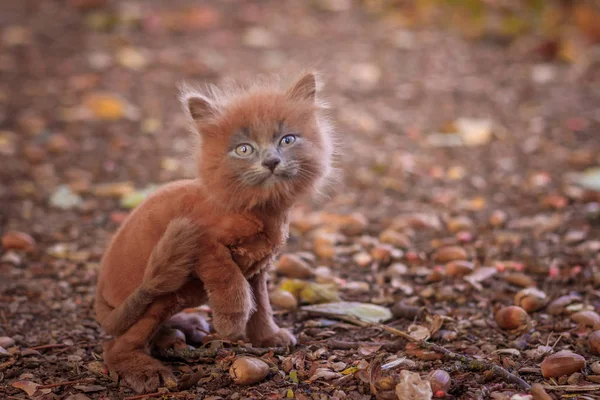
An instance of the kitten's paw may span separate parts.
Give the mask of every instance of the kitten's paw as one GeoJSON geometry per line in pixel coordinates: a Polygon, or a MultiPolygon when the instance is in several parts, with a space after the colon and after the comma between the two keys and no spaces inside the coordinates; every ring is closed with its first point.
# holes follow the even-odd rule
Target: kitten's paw
{"type": "Polygon", "coordinates": [[[177,386],[177,381],[175,377],[169,369],[163,366],[149,365],[140,365],[126,371],[121,371],[118,373],[128,386],[137,393],[147,393],[154,392],[158,389],[162,382],[167,389],[175,389],[177,386]]]}
{"type": "Polygon", "coordinates": [[[213,316],[213,325],[218,335],[231,341],[243,340],[245,336],[245,332],[248,319],[248,313],[215,313],[213,316]]]}
{"type": "Polygon", "coordinates": [[[281,327],[275,334],[265,339],[260,339],[252,341],[253,346],[258,347],[293,347],[297,344],[297,340],[293,334],[288,330],[281,327]]]}
{"type": "Polygon", "coordinates": [[[167,326],[181,331],[185,336],[185,341],[189,344],[195,345],[203,343],[203,339],[210,331],[210,326],[202,314],[193,312],[180,312],[168,320],[165,324],[167,326]]]}
{"type": "Polygon", "coordinates": [[[152,345],[155,349],[159,350],[178,349],[188,349],[189,347],[186,343],[186,335],[180,330],[164,326],[160,330],[155,336],[152,341],[152,345]]]}

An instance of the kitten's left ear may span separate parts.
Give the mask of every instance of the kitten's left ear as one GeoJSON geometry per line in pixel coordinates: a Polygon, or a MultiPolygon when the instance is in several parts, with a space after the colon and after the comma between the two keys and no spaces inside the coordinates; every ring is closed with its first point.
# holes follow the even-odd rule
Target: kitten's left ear
{"type": "Polygon", "coordinates": [[[287,91],[287,95],[290,99],[295,100],[309,101],[314,102],[316,97],[317,87],[317,78],[314,73],[311,72],[303,74],[294,85],[287,91]]]}

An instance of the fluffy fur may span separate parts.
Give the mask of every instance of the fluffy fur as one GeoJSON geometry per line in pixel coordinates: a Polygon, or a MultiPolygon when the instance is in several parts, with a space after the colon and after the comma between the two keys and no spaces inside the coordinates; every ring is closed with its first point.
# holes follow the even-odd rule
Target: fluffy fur
{"type": "Polygon", "coordinates": [[[169,319],[184,308],[198,306],[208,300],[213,313],[213,324],[218,334],[233,340],[247,338],[256,346],[284,346],[296,344],[293,335],[275,324],[267,294],[267,268],[287,237],[287,216],[289,208],[302,196],[314,193],[330,176],[333,146],[329,124],[323,117],[323,105],[317,97],[319,85],[314,73],[305,73],[287,90],[265,81],[245,86],[211,87],[201,90],[184,87],[181,98],[194,130],[200,139],[197,148],[198,179],[177,181],[163,187],[147,199],[128,217],[110,243],[101,263],[95,306],[98,322],[115,338],[105,345],[104,360],[137,392],[154,391],[162,381],[168,387],[176,384],[171,371],[148,354],[150,343],[171,343],[179,337],[173,328],[191,332],[190,321],[181,314],[169,319]]]}

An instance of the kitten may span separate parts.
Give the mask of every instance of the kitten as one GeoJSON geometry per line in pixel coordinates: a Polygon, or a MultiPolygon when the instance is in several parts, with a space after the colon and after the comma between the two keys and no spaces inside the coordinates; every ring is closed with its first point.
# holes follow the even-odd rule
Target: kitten
{"type": "Polygon", "coordinates": [[[317,98],[317,81],[314,73],[305,73],[286,91],[269,84],[259,84],[222,90],[213,87],[205,91],[183,90],[182,101],[200,140],[197,151],[198,179],[176,181],[163,187],[148,198],[127,218],[112,240],[102,260],[96,295],[95,310],[101,326],[115,338],[105,344],[104,359],[108,366],[117,372],[136,392],[155,391],[161,381],[169,387],[177,384],[170,370],[148,354],[150,342],[156,343],[182,320],[182,313],[168,320],[184,308],[197,306],[208,301],[213,313],[213,324],[218,334],[231,339],[247,338],[255,346],[289,346],[297,343],[293,335],[275,324],[267,292],[267,268],[287,238],[289,209],[301,196],[312,194],[325,182],[331,171],[332,145],[330,128],[323,116],[323,105],[317,98]]]}

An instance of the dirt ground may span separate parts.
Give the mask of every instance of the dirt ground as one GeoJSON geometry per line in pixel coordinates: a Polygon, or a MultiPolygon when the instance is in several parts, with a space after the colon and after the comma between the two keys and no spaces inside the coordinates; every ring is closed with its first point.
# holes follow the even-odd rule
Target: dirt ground
{"type": "MultiPolygon", "coordinates": [[[[263,73],[294,71],[313,65],[323,71],[330,114],[339,135],[341,177],[330,198],[294,209],[288,252],[299,254],[311,267],[309,282],[332,282],[341,299],[391,307],[394,316],[384,324],[406,332],[431,334],[429,341],[461,355],[490,361],[531,384],[542,383],[553,398],[600,399],[600,360],[588,338],[600,321],[600,193],[576,184],[577,174],[600,163],[600,70],[595,63],[545,62],[534,50],[535,40],[525,36],[511,43],[468,39],[434,28],[407,31],[367,13],[356,3],[340,1],[112,1],[106,7],[86,9],[98,1],[22,1],[0,2],[0,233],[15,231],[28,234],[36,242],[24,250],[0,248],[0,398],[33,398],[120,399],[136,394],[107,375],[100,362],[104,335],[95,321],[91,307],[98,264],[105,245],[143,189],[193,174],[186,121],[177,99],[177,83],[183,80],[219,82],[227,78],[246,80],[263,73]],[[516,329],[501,329],[494,316],[500,308],[514,304],[515,293],[534,285],[549,305],[517,320],[516,329]],[[540,362],[559,350],[569,350],[585,358],[585,367],[572,355],[562,376],[543,378],[540,362]]],[[[264,354],[272,370],[265,380],[255,385],[236,387],[227,373],[234,355],[227,344],[214,355],[194,362],[168,361],[180,378],[196,374],[199,383],[176,393],[177,398],[230,399],[254,398],[343,399],[396,398],[393,386],[385,387],[381,373],[396,384],[401,370],[416,372],[426,379],[432,370],[447,370],[452,381],[434,394],[445,399],[507,399],[527,392],[490,370],[428,352],[377,326],[359,327],[352,323],[315,316],[301,310],[277,310],[278,323],[293,330],[301,343],[288,354],[264,354]],[[396,365],[378,372],[380,365],[396,360],[396,365]]],[[[283,274],[273,272],[272,289],[287,281],[283,274]]]]}

